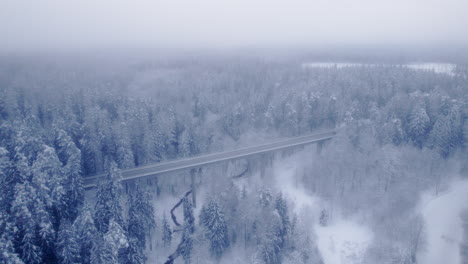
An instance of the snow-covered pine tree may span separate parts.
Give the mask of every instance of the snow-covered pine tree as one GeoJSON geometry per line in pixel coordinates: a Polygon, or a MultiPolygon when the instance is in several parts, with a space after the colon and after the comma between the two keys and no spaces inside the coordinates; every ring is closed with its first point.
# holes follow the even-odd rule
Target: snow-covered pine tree
{"type": "Polygon", "coordinates": [[[73,223],[73,228],[76,234],[76,239],[79,246],[79,254],[80,258],[78,262],[86,264],[90,263],[90,258],[94,243],[97,231],[92,216],[89,206],[86,203],[80,211],[80,213],[73,223]]]}
{"type": "Polygon", "coordinates": [[[159,162],[164,158],[166,150],[165,147],[165,143],[164,145],[165,139],[163,133],[162,133],[158,123],[153,124],[153,128],[150,132],[150,142],[149,151],[150,159],[154,162],[159,162]]]}
{"type": "Polygon", "coordinates": [[[125,255],[125,264],[141,264],[145,263],[146,258],[145,257],[139,241],[135,238],[129,238],[127,251],[125,255]]]}
{"type": "Polygon", "coordinates": [[[164,213],[161,228],[162,226],[162,237],[163,245],[166,247],[170,247],[172,239],[172,231],[170,227],[165,214],[164,213]]]}
{"type": "Polygon", "coordinates": [[[111,245],[105,241],[103,235],[101,234],[97,234],[94,241],[92,250],[91,251],[90,260],[90,264],[114,264],[118,263],[118,260],[113,254],[111,245]]]}
{"type": "Polygon", "coordinates": [[[2,187],[12,188],[12,190],[5,190],[7,195],[2,198],[7,204],[5,210],[9,206],[10,220],[15,225],[17,230],[13,243],[20,254],[22,260],[27,263],[34,263],[56,259],[53,248],[56,234],[53,223],[59,222],[53,215],[53,207],[54,201],[51,196],[51,192],[47,182],[55,177],[60,177],[60,164],[55,155],[55,161],[54,158],[55,152],[49,147],[41,145],[42,149],[36,148],[32,151],[33,146],[24,147],[20,144],[26,144],[21,137],[19,137],[20,145],[15,148],[15,161],[14,166],[10,167],[8,183],[2,187]],[[28,159],[22,152],[25,148],[30,148],[31,163],[28,159]]]}
{"type": "Polygon", "coordinates": [[[17,186],[22,184],[25,182],[30,180],[31,174],[31,169],[28,163],[28,160],[25,155],[22,154],[19,147],[15,147],[13,158],[6,169],[5,181],[2,185],[3,206],[6,212],[10,212],[13,203],[16,198],[17,194],[16,190],[17,186]]]}
{"type": "Polygon", "coordinates": [[[183,199],[183,208],[184,222],[189,228],[191,233],[193,233],[195,229],[194,224],[195,218],[194,220],[193,209],[193,205],[189,198],[186,195],[183,199]]]}
{"type": "Polygon", "coordinates": [[[180,137],[178,148],[178,156],[181,157],[187,157],[191,156],[193,147],[193,141],[190,132],[188,128],[186,128],[182,133],[180,137]]]}
{"type": "Polygon", "coordinates": [[[65,176],[64,189],[65,190],[66,208],[63,213],[64,216],[72,221],[76,218],[78,211],[84,200],[84,190],[82,185],[81,164],[81,153],[72,140],[63,130],[59,129],[56,133],[55,146],[59,158],[62,163],[65,176]]]}
{"type": "Polygon", "coordinates": [[[128,248],[128,239],[126,235],[124,230],[120,224],[112,219],[111,219],[109,223],[108,232],[104,235],[104,239],[105,243],[109,245],[111,250],[111,255],[112,259],[116,260],[114,263],[118,262],[120,258],[120,254],[121,250],[124,250],[128,248]]]}
{"type": "Polygon", "coordinates": [[[437,119],[432,130],[429,135],[429,145],[437,149],[441,156],[446,157],[449,155],[454,146],[452,146],[450,139],[451,133],[451,129],[450,122],[447,116],[440,115],[437,119]]]}
{"type": "Polygon", "coordinates": [[[73,225],[71,225],[69,221],[63,220],[60,225],[60,228],[57,237],[57,243],[56,247],[60,263],[63,264],[74,264],[79,262],[80,258],[80,247],[76,231],[73,225]]]}
{"type": "MultiPolygon", "coordinates": [[[[1,232],[0,241],[0,263],[17,264],[24,264],[15,250],[13,242],[15,230],[13,225],[7,221],[7,215],[3,213],[0,217],[0,234],[1,232]]],[[[0,210],[0,214],[2,213],[0,210]]]]}
{"type": "MultiPolygon", "coordinates": [[[[10,164],[9,153],[5,148],[1,147],[0,148],[0,214],[5,213],[5,215],[8,207],[9,207],[9,203],[8,199],[6,195],[8,192],[7,193],[8,184],[7,180],[8,180],[9,169],[11,165],[10,164]]],[[[0,225],[1,227],[1,223],[0,221],[0,225]]],[[[0,232],[2,231],[0,228],[0,232]]]]}
{"type": "Polygon", "coordinates": [[[178,250],[182,256],[186,264],[189,264],[191,261],[193,246],[193,233],[189,230],[191,229],[189,224],[185,223],[184,225],[181,244],[180,242],[178,249],[178,250]]]}
{"type": "Polygon", "coordinates": [[[409,134],[411,138],[415,144],[421,147],[423,143],[430,124],[430,119],[425,110],[424,107],[420,106],[416,106],[411,113],[408,125],[409,127],[409,134]]]}
{"type": "Polygon", "coordinates": [[[17,264],[24,264],[24,263],[19,257],[16,253],[14,249],[13,244],[10,240],[6,240],[4,237],[0,237],[0,263],[17,264]]]}
{"type": "Polygon", "coordinates": [[[273,199],[273,196],[270,189],[266,188],[260,188],[257,195],[261,207],[265,208],[269,206],[271,203],[273,199]]]}
{"type": "Polygon", "coordinates": [[[219,206],[213,199],[208,203],[208,207],[202,207],[201,222],[205,229],[205,234],[206,238],[210,241],[210,252],[213,257],[219,260],[225,251],[229,246],[229,241],[228,230],[224,215],[219,206]]]}
{"type": "Polygon", "coordinates": [[[151,196],[148,191],[144,191],[138,186],[137,186],[134,194],[130,194],[128,202],[129,206],[128,213],[128,237],[136,239],[138,247],[142,250],[144,250],[146,246],[146,240],[149,235],[156,226],[154,218],[154,209],[153,205],[151,201],[151,196]]]}
{"type": "Polygon", "coordinates": [[[280,217],[280,225],[279,223],[277,232],[279,236],[280,240],[280,247],[283,248],[285,247],[287,242],[286,240],[291,229],[291,224],[288,212],[288,207],[286,202],[283,198],[281,192],[277,197],[275,201],[275,208],[278,213],[280,217]]]}
{"type": "Polygon", "coordinates": [[[46,244],[51,246],[55,238],[55,230],[58,230],[58,226],[61,221],[63,211],[65,211],[67,207],[65,200],[64,186],[64,178],[62,172],[62,167],[54,149],[44,144],[42,152],[38,154],[36,159],[33,163],[31,168],[32,176],[32,184],[36,190],[38,202],[34,204],[36,219],[40,228],[40,233],[42,238],[46,243],[46,244]]]}
{"type": "Polygon", "coordinates": [[[35,230],[35,222],[31,219],[27,219],[27,222],[22,225],[22,233],[23,235],[20,242],[20,251],[21,259],[26,263],[36,264],[42,263],[42,252],[35,230]]]}
{"type": "Polygon", "coordinates": [[[14,190],[15,198],[12,204],[11,211],[12,222],[15,224],[15,229],[17,230],[14,243],[16,248],[20,249],[19,253],[22,260],[26,263],[42,263],[42,251],[40,247],[40,241],[36,231],[37,224],[36,226],[34,207],[36,202],[39,203],[35,189],[31,185],[29,181],[25,181],[24,183],[16,185],[14,190]]]}
{"type": "Polygon", "coordinates": [[[259,252],[263,260],[267,264],[278,264],[282,263],[282,252],[281,243],[282,245],[281,237],[278,231],[280,223],[276,223],[276,224],[267,229],[267,232],[262,240],[261,244],[259,246],[259,252]]]}
{"type": "Polygon", "coordinates": [[[115,159],[119,167],[123,169],[130,168],[134,167],[135,163],[135,158],[133,154],[130,142],[130,138],[128,134],[129,129],[126,122],[120,123],[118,128],[113,131],[114,137],[115,137],[114,141],[115,149],[116,147],[115,159]]]}
{"type": "Polygon", "coordinates": [[[184,225],[183,229],[182,240],[180,244],[178,249],[184,260],[186,264],[190,263],[192,254],[193,244],[193,234],[195,229],[194,225],[193,206],[189,199],[185,196],[183,202],[184,225]]]}
{"type": "Polygon", "coordinates": [[[122,208],[120,202],[122,190],[120,169],[119,171],[115,162],[111,161],[108,166],[106,175],[105,179],[100,182],[97,188],[96,195],[96,203],[95,208],[94,219],[96,226],[97,230],[102,233],[106,233],[108,229],[109,221],[113,219],[122,226],[123,222],[122,212],[122,208]]]}
{"type": "Polygon", "coordinates": [[[119,165],[119,167],[123,169],[128,168],[132,168],[134,165],[134,159],[133,154],[130,147],[128,146],[120,146],[117,150],[117,158],[119,165]]]}
{"type": "Polygon", "coordinates": [[[3,120],[7,120],[9,115],[8,110],[6,90],[3,86],[0,91],[0,119],[3,120]]]}

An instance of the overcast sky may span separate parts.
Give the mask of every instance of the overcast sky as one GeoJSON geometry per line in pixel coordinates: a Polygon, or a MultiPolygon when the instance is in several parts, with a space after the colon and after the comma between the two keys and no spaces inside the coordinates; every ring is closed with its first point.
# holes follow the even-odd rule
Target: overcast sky
{"type": "Polygon", "coordinates": [[[468,0],[282,0],[126,0],[0,0],[0,50],[22,50],[72,48],[85,48],[157,47],[240,47],[272,45],[372,45],[445,44],[468,44],[468,0]]]}

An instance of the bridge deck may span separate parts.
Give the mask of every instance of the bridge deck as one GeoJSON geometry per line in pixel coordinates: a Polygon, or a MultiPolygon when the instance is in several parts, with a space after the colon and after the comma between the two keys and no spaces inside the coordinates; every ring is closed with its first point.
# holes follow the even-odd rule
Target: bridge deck
{"type": "MultiPolygon", "coordinates": [[[[122,175],[123,181],[134,179],[181,170],[193,168],[225,161],[238,159],[258,154],[309,144],[322,142],[330,139],[335,136],[336,132],[334,130],[325,132],[290,138],[265,144],[228,151],[220,152],[181,159],[152,164],[129,169],[122,170],[122,175]]],[[[83,184],[86,190],[87,189],[93,188],[104,175],[104,174],[84,178],[83,184]]]]}

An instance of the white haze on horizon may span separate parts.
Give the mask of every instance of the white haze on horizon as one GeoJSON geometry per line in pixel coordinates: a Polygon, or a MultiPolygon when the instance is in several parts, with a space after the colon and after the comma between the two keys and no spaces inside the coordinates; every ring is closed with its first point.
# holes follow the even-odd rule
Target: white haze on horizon
{"type": "Polygon", "coordinates": [[[274,0],[228,0],[224,1],[208,0],[189,1],[181,0],[130,1],[116,0],[93,0],[71,1],[49,0],[38,1],[20,0],[5,0],[0,3],[0,51],[55,49],[75,49],[98,48],[102,49],[130,47],[243,47],[273,45],[403,45],[462,45],[468,43],[466,31],[468,27],[468,0],[356,0],[315,0],[311,1],[299,0],[286,1],[274,0]]]}

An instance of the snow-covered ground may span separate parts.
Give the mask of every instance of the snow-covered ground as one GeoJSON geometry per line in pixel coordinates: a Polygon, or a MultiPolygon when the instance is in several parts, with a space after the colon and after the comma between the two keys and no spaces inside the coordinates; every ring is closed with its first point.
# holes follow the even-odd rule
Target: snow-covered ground
{"type": "Polygon", "coordinates": [[[463,233],[462,226],[462,222],[460,216],[463,210],[468,209],[468,180],[460,181],[460,180],[452,183],[448,191],[438,196],[427,194],[423,195],[420,209],[425,221],[426,239],[426,245],[418,254],[418,262],[422,264],[437,264],[441,263],[448,264],[457,264],[461,263],[460,256],[460,245],[463,233]]]}
{"type": "Polygon", "coordinates": [[[302,67],[307,68],[333,68],[335,67],[339,69],[343,68],[354,67],[368,66],[369,67],[376,66],[377,64],[357,63],[341,62],[311,62],[307,63],[303,63],[302,67]]]}
{"type": "Polygon", "coordinates": [[[295,213],[299,214],[301,210],[311,210],[313,214],[318,215],[320,209],[319,207],[320,203],[319,199],[307,193],[300,183],[298,177],[300,167],[297,160],[289,158],[284,162],[275,162],[273,170],[275,177],[276,188],[282,192],[282,194],[290,200],[294,202],[294,207],[295,213]]]}
{"type": "MultiPolygon", "coordinates": [[[[357,223],[350,219],[341,218],[335,211],[333,220],[330,221],[327,226],[323,226],[319,225],[318,220],[311,224],[310,231],[314,233],[317,238],[317,246],[320,253],[325,264],[354,264],[361,263],[364,255],[373,238],[373,234],[371,230],[357,223]]],[[[295,205],[294,210],[298,213],[302,210],[309,210],[311,214],[318,218],[321,206],[325,203],[319,199],[308,194],[301,186],[301,184],[297,184],[297,176],[301,174],[297,159],[289,159],[285,162],[277,163],[274,169],[276,182],[277,186],[285,196],[294,201],[295,205]]]]}
{"type": "Polygon", "coordinates": [[[324,227],[317,225],[315,227],[315,231],[317,235],[317,245],[325,264],[355,264],[362,263],[365,252],[372,241],[372,233],[369,229],[350,220],[341,219],[330,222],[330,224],[324,227]]]}
{"type": "Polygon", "coordinates": [[[405,65],[405,66],[411,69],[417,70],[430,71],[434,71],[435,73],[439,73],[451,75],[454,75],[454,73],[456,66],[455,64],[445,63],[412,63],[405,65]]]}
{"type": "MultiPolygon", "coordinates": [[[[447,63],[440,63],[428,62],[426,63],[417,63],[399,64],[395,64],[395,66],[399,66],[404,67],[415,70],[426,71],[434,71],[435,73],[446,74],[453,77],[456,66],[455,64],[447,63]]],[[[304,68],[338,68],[336,69],[355,67],[375,67],[383,64],[361,63],[337,62],[309,62],[307,63],[303,63],[302,66],[304,68]]],[[[392,63],[388,65],[393,65],[392,63]]]]}

